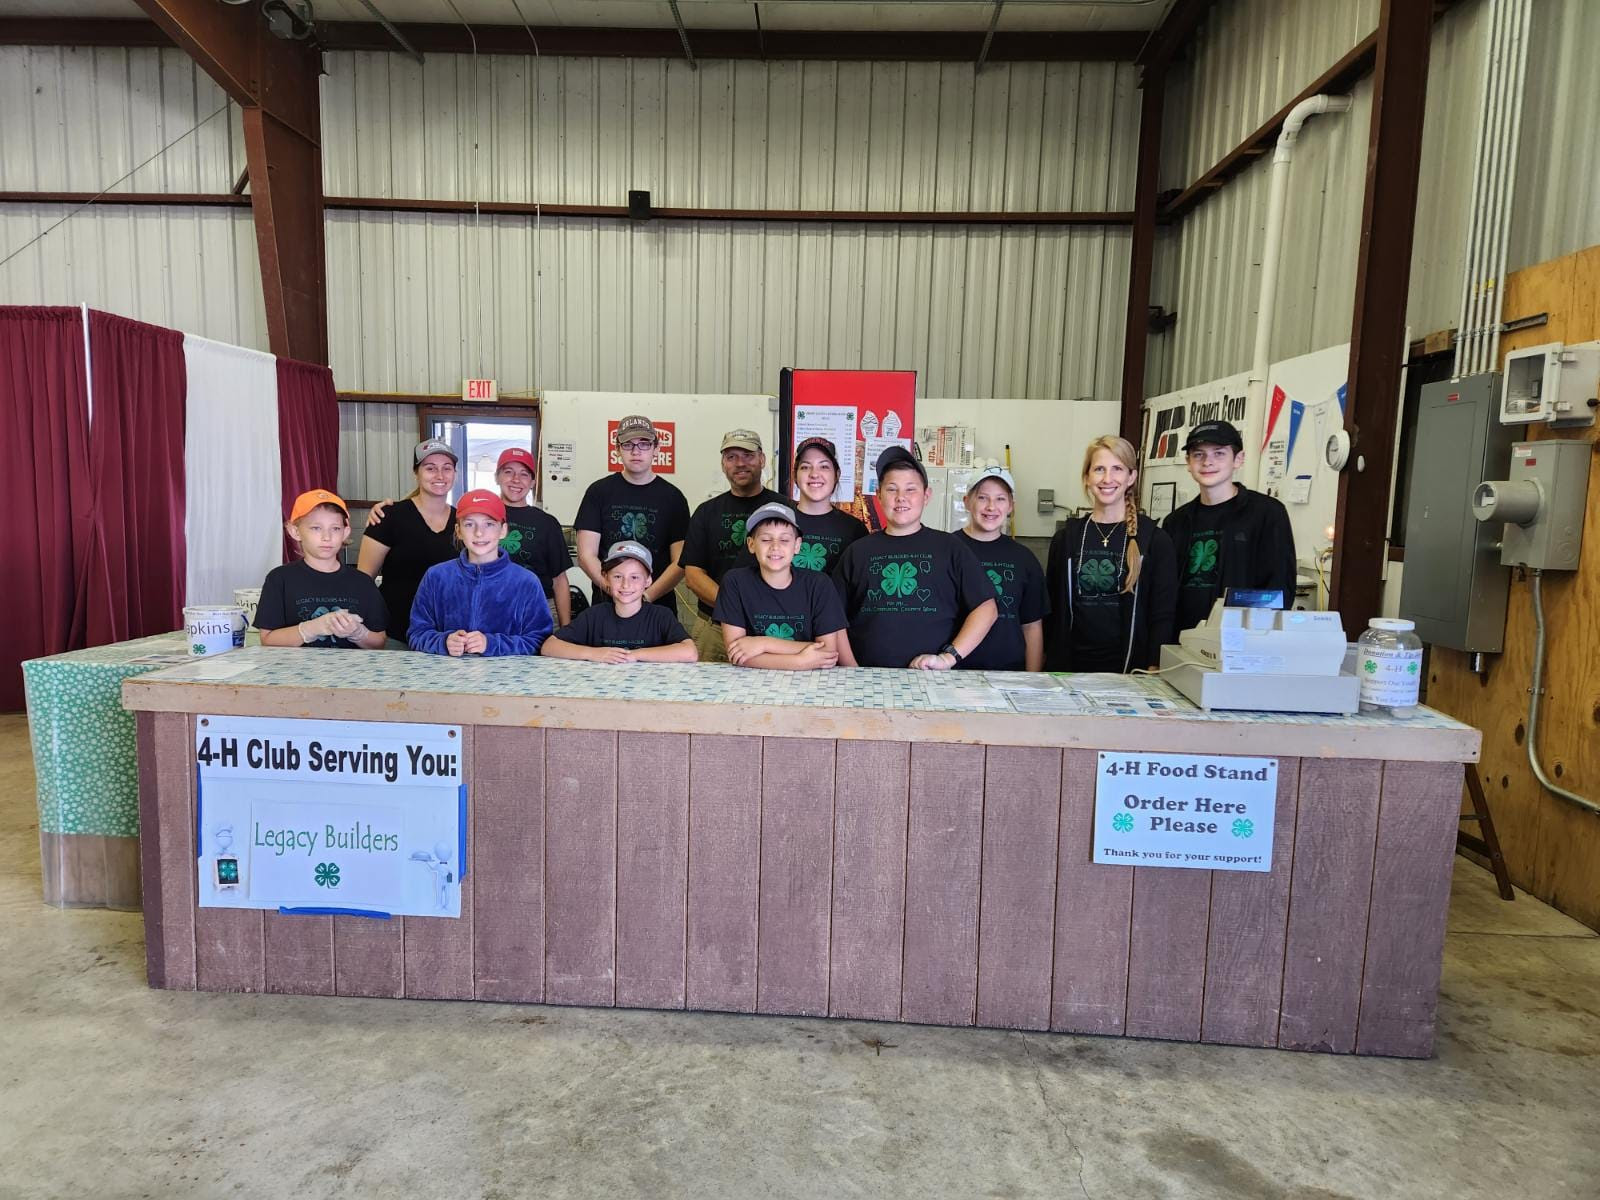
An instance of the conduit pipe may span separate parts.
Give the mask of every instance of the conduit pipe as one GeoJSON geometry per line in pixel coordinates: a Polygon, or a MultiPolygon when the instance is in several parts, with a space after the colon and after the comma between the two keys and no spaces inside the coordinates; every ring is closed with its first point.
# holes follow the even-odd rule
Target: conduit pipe
{"type": "Polygon", "coordinates": [[[1538,720],[1541,696],[1546,645],[1546,627],[1542,600],[1541,571],[1532,570],[1532,599],[1536,625],[1536,631],[1529,710],[1526,735],[1526,745],[1528,760],[1536,778],[1543,787],[1555,795],[1596,816],[1600,816],[1600,806],[1583,796],[1560,787],[1547,776],[1539,760],[1538,751],[1538,720]]]}
{"type": "Polygon", "coordinates": [[[1270,362],[1269,353],[1275,313],[1275,305],[1289,171],[1294,149],[1303,125],[1312,116],[1325,113],[1342,113],[1351,109],[1351,98],[1341,95],[1318,95],[1302,101],[1293,108],[1285,120],[1277,142],[1272,162],[1262,258],[1257,320],[1251,370],[1247,380],[1247,412],[1246,449],[1253,459],[1257,456],[1265,425],[1265,385],[1270,362]]]}
{"type": "Polygon", "coordinates": [[[1510,0],[1513,10],[1510,53],[1511,59],[1510,114],[1506,139],[1502,193],[1498,203],[1500,218],[1497,231],[1498,249],[1494,261],[1493,288],[1489,312],[1489,340],[1481,371],[1497,370],[1499,366],[1499,349],[1503,326],[1502,315],[1505,269],[1508,251],[1510,216],[1514,200],[1524,102],[1524,90],[1531,19],[1531,0],[1510,0]]]}

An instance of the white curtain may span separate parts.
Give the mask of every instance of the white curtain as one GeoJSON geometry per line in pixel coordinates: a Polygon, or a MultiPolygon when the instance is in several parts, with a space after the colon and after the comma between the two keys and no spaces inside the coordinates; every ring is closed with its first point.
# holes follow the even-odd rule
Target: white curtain
{"type": "Polygon", "coordinates": [[[187,371],[185,458],[186,479],[187,599],[190,604],[231,604],[235,588],[259,586],[269,570],[282,562],[282,484],[279,451],[276,366],[274,356],[186,334],[184,346],[187,371]]]}

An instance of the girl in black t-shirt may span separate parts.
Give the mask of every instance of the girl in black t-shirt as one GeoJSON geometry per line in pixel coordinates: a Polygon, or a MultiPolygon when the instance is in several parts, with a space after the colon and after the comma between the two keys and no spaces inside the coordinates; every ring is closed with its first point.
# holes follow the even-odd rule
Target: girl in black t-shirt
{"type": "Polygon", "coordinates": [[[1135,448],[1123,438],[1108,434],[1089,443],[1084,459],[1083,483],[1092,505],[1089,516],[1070,519],[1052,539],[1045,576],[1051,615],[1046,625],[1045,670],[1120,673],[1158,666],[1160,646],[1172,641],[1176,596],[1176,561],[1171,541],[1155,522],[1137,511],[1137,461],[1135,448]]]}
{"type": "Polygon", "coordinates": [[[802,540],[793,563],[793,567],[830,575],[846,548],[869,533],[866,527],[853,515],[834,506],[832,498],[837,488],[840,472],[835,444],[826,438],[812,437],[801,442],[797,449],[794,465],[794,480],[799,495],[795,511],[802,540]]]}
{"type": "Polygon", "coordinates": [[[443,440],[431,439],[419,443],[414,449],[414,470],[418,485],[412,495],[384,510],[379,506],[370,514],[359,551],[357,568],[372,578],[382,577],[378,588],[388,608],[390,635],[403,640],[407,636],[412,605],[423,575],[433,566],[457,557],[454,539],[455,511],[449,500],[456,476],[457,456],[443,440]]]}

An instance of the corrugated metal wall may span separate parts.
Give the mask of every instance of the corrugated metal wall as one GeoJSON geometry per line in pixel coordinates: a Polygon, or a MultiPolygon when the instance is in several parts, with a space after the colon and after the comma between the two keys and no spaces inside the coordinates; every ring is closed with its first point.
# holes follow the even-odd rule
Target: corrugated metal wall
{"type": "MultiPolygon", "coordinates": [[[[229,191],[245,160],[237,107],[212,116],[224,103],[223,93],[181,50],[36,48],[0,46],[0,190],[98,192],[209,116],[203,126],[112,190],[139,192],[222,193],[229,191]]],[[[254,233],[248,209],[98,207],[84,211],[16,257],[10,255],[72,210],[69,206],[0,204],[0,277],[0,303],[70,304],[79,302],[232,343],[266,350],[267,338],[254,233]]]]}
{"type": "MultiPolygon", "coordinates": [[[[1169,82],[1162,187],[1185,187],[1365,36],[1376,25],[1376,0],[1283,5],[1267,0],[1224,0],[1200,33],[1197,54],[1169,82]]],[[[1516,203],[1512,215],[1508,271],[1600,242],[1600,159],[1591,130],[1600,123],[1600,92],[1589,86],[1587,60],[1600,42],[1600,5],[1588,0],[1540,0],[1535,5],[1516,203]]],[[[1177,311],[1177,325],[1152,339],[1146,389],[1154,395],[1247,369],[1253,340],[1270,157],[1263,157],[1158,239],[1151,301],[1177,311]]],[[[1299,142],[1291,176],[1279,300],[1271,352],[1274,361],[1338,343],[1349,338],[1371,107],[1371,78],[1353,89],[1354,108],[1346,115],[1313,118],[1299,142]]],[[[1460,0],[1437,22],[1430,51],[1429,87],[1408,318],[1415,336],[1454,326],[1459,314],[1473,146],[1479,115],[1487,21],[1485,0],[1460,0]]]]}
{"type": "MultiPolygon", "coordinates": [[[[371,391],[452,391],[466,370],[494,372],[503,387],[719,393],[775,391],[782,366],[916,368],[922,394],[974,397],[1113,397],[1119,385],[1129,237],[1126,230],[682,222],[523,218],[329,214],[330,337],[337,379],[371,391]]],[[[997,65],[870,63],[703,63],[699,72],[678,61],[484,58],[432,54],[421,68],[397,54],[330,54],[323,94],[326,178],[329,194],[622,204],[630,187],[650,190],[655,206],[808,209],[1130,209],[1137,135],[1136,73],[1130,64],[997,65]]]]}

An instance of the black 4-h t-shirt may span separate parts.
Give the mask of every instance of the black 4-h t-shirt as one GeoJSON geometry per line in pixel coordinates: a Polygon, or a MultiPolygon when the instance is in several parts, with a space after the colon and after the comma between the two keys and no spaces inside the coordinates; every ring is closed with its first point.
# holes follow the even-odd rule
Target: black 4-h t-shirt
{"type": "MultiPolygon", "coordinates": [[[[695,566],[706,572],[718,586],[733,567],[754,567],[754,559],[747,549],[745,520],[757,508],[768,503],[784,503],[781,496],[765,488],[753,496],[740,497],[726,491],[700,504],[692,515],[682,557],[682,566],[695,566]]],[[[712,617],[712,607],[699,600],[698,609],[707,618],[712,617]]]]}
{"type": "Polygon", "coordinates": [[[1187,544],[1173,547],[1179,557],[1179,581],[1176,628],[1182,630],[1195,627],[1208,618],[1214,601],[1222,592],[1221,561],[1226,551],[1222,544],[1225,526],[1241,506],[1243,491],[1216,505],[1194,504],[1187,544]]]}
{"type": "Polygon", "coordinates": [[[918,655],[936,653],[955,636],[967,615],[981,603],[995,598],[994,587],[974,554],[953,534],[924,527],[912,534],[895,536],[885,532],[871,533],[846,548],[834,576],[849,622],[849,637],[857,662],[863,666],[905,667],[918,655]]]}
{"type": "Polygon", "coordinates": [[[847,627],[843,607],[833,581],[816,571],[792,570],[790,584],[781,590],[766,583],[758,568],[740,568],[731,569],[722,580],[713,616],[714,621],[744,628],[749,635],[773,637],[800,642],[810,642],[847,627]]]}
{"type": "Polygon", "coordinates": [[[550,514],[534,506],[514,506],[507,504],[506,509],[509,529],[500,546],[514,562],[532,572],[540,582],[547,599],[554,595],[553,582],[573,565],[560,522],[550,514]]]}
{"type": "Polygon", "coordinates": [[[454,542],[456,513],[451,507],[442,530],[434,531],[411,499],[407,498],[390,505],[379,524],[368,523],[363,536],[389,548],[379,572],[382,581],[379,587],[390,616],[389,636],[404,639],[407,635],[412,605],[423,575],[433,566],[456,558],[459,553],[454,542]]]}
{"type": "Polygon", "coordinates": [[[855,516],[836,508],[830,508],[827,513],[814,515],[796,511],[801,537],[801,545],[793,561],[793,568],[817,571],[831,575],[846,548],[868,534],[867,528],[855,516]]]}
{"type": "Polygon", "coordinates": [[[627,618],[619,617],[612,601],[603,598],[582,612],[567,626],[554,632],[551,636],[575,645],[593,648],[610,647],[638,649],[672,645],[686,640],[689,636],[673,613],[657,604],[643,604],[637,613],[627,618]]]}
{"type": "MultiPolygon", "coordinates": [[[[359,616],[370,632],[386,632],[389,616],[384,601],[372,579],[352,566],[343,565],[335,572],[318,571],[303,560],[273,568],[264,581],[254,621],[258,630],[273,630],[294,626],[341,608],[359,616]]],[[[317,638],[307,645],[319,648],[350,648],[355,644],[349,640],[329,635],[317,638]]]]}
{"type": "MultiPolygon", "coordinates": [[[[682,492],[663,478],[654,475],[646,484],[631,484],[622,473],[611,473],[588,486],[580,504],[574,524],[575,530],[599,533],[598,554],[602,560],[610,546],[621,540],[635,540],[650,550],[653,560],[653,577],[659,578],[671,564],[671,546],[686,539],[689,523],[688,503],[682,492]]],[[[677,608],[670,590],[654,603],[674,614],[677,608]]]]}
{"type": "Polygon", "coordinates": [[[1003,535],[992,541],[980,541],[970,537],[962,530],[954,535],[974,553],[993,587],[998,609],[998,619],[979,647],[960,664],[961,668],[976,670],[1024,670],[1026,665],[1023,626],[1042,621],[1049,611],[1043,571],[1036,556],[1013,538],[1003,535]]]}
{"type": "Polygon", "coordinates": [[[1090,518],[1084,521],[1072,584],[1072,610],[1071,649],[1073,670],[1083,672],[1121,673],[1128,661],[1127,636],[1123,629],[1122,592],[1127,576],[1127,542],[1125,522],[1103,525],[1090,518]]]}

